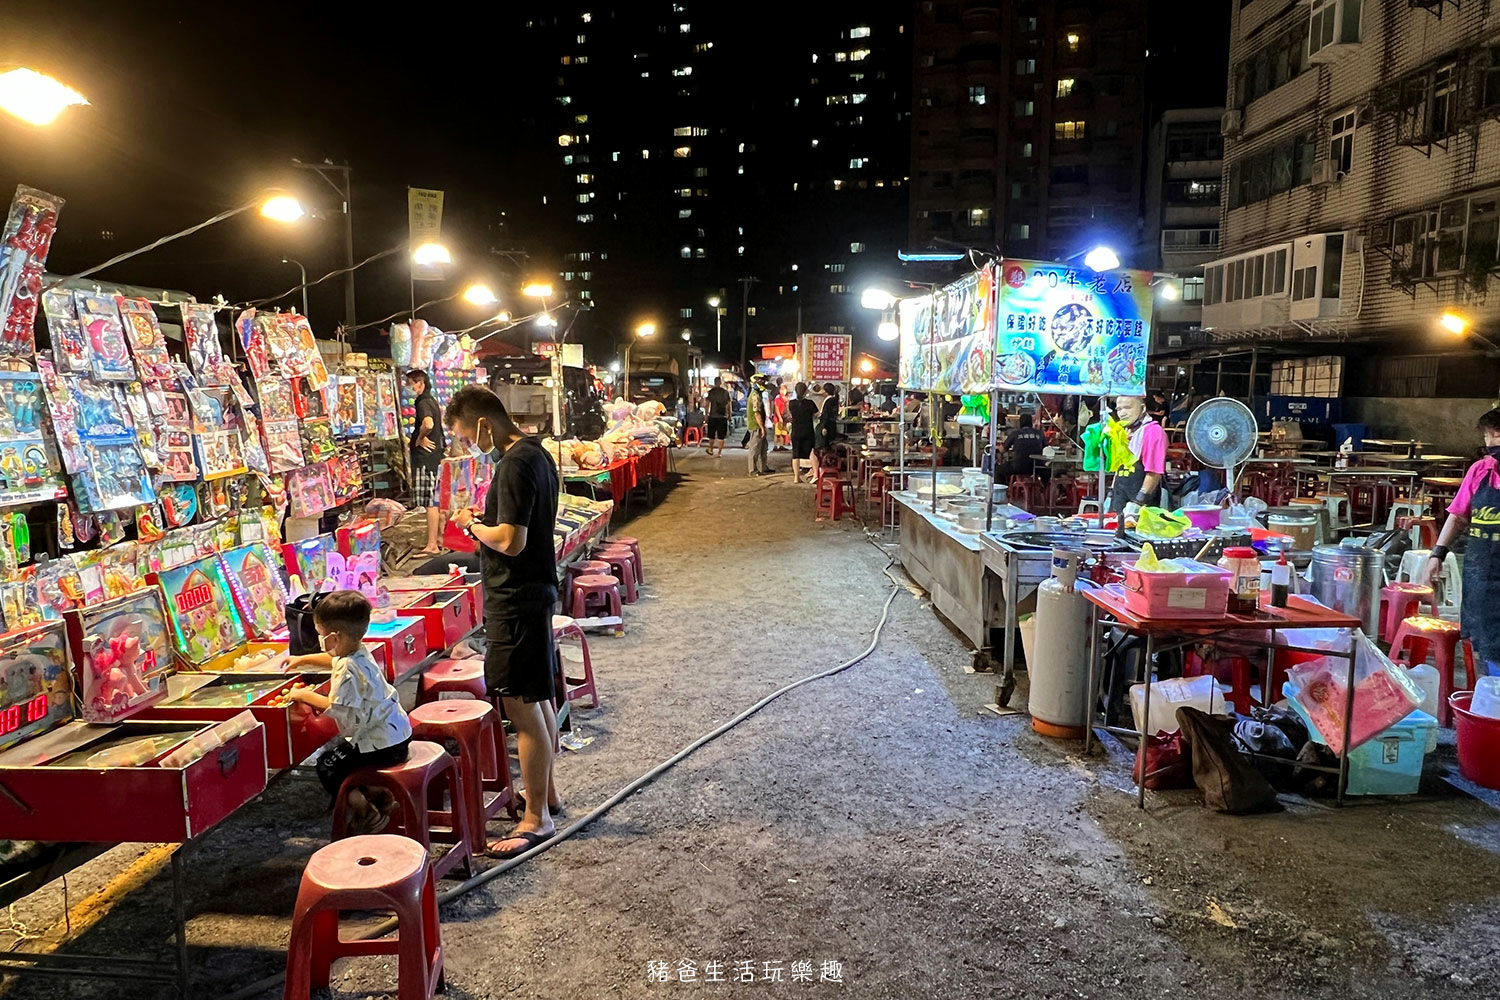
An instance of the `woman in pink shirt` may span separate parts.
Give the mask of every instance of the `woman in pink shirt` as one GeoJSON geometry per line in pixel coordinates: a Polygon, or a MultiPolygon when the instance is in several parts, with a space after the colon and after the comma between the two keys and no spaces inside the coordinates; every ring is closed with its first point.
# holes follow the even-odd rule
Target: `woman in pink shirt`
{"type": "Polygon", "coordinates": [[[1452,542],[1467,525],[1467,539],[1463,559],[1461,624],[1472,645],[1480,672],[1500,676],[1500,407],[1483,414],[1476,423],[1484,438],[1487,454],[1469,468],[1448,509],[1448,516],[1419,581],[1427,584],[1439,574],[1452,542]]]}
{"type": "Polygon", "coordinates": [[[1108,510],[1122,512],[1126,525],[1132,526],[1141,506],[1159,504],[1160,490],[1165,470],[1166,438],[1161,424],[1149,418],[1145,400],[1140,397],[1115,397],[1114,409],[1116,418],[1128,429],[1130,447],[1134,460],[1134,468],[1129,474],[1121,473],[1115,477],[1108,510]]]}

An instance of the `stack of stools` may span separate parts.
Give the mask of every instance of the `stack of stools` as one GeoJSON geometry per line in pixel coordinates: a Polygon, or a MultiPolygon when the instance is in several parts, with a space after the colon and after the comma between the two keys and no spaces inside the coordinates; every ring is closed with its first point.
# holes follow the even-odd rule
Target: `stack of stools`
{"type": "Polygon", "coordinates": [[[564,572],[564,581],[567,593],[571,594],[572,583],[579,576],[611,575],[611,568],[609,563],[598,559],[591,558],[577,560],[566,565],[564,572]]]}
{"type": "Polygon", "coordinates": [[[588,644],[584,632],[571,617],[554,615],[552,621],[554,645],[559,646],[564,641],[576,641],[581,650],[583,677],[567,676],[564,669],[564,683],[567,701],[571,702],[585,697],[589,699],[588,709],[598,708],[599,701],[588,644]]]}
{"type": "Polygon", "coordinates": [[[842,472],[831,466],[818,477],[816,499],[816,512],[819,521],[825,513],[831,520],[840,520],[846,513],[857,516],[856,501],[853,484],[842,472]]]}
{"type": "Polygon", "coordinates": [[[638,586],[644,586],[645,582],[641,548],[639,542],[636,538],[628,536],[612,536],[604,541],[604,546],[623,546],[631,551],[634,562],[635,579],[638,586]]]}
{"type": "Polygon", "coordinates": [[[309,861],[300,884],[289,938],[284,996],[287,1000],[308,1000],[312,989],[328,987],[333,960],[349,956],[398,955],[398,997],[402,1000],[429,1000],[444,987],[444,961],[433,871],[423,845],[401,836],[373,835],[338,840],[318,850],[309,861]],[[394,910],[400,924],[397,938],[348,941],[339,937],[339,919],[341,911],[394,910]]]}
{"type": "Polygon", "coordinates": [[[383,768],[364,768],[354,771],[344,780],[337,797],[333,818],[333,840],[342,840],[347,834],[347,793],[354,788],[383,788],[394,796],[398,808],[387,829],[415,841],[429,852],[433,843],[451,845],[432,866],[433,876],[439,878],[461,865],[465,873],[473,872],[473,856],[465,806],[465,790],[457,762],[438,744],[414,739],[409,745],[408,759],[402,763],[383,768]]]}
{"type": "Polygon", "coordinates": [[[457,760],[471,849],[476,855],[484,852],[486,844],[486,829],[488,821],[504,810],[513,819],[518,817],[515,792],[511,779],[509,756],[499,711],[483,700],[446,699],[417,706],[410,714],[414,738],[457,747],[457,760]]]}
{"type": "Polygon", "coordinates": [[[636,556],[629,546],[621,544],[607,544],[595,551],[593,561],[605,564],[608,568],[604,574],[595,574],[611,576],[619,581],[623,604],[634,604],[638,599],[636,561],[636,556]]]}
{"type": "MultiPolygon", "coordinates": [[[[1455,672],[1460,636],[1459,623],[1433,617],[1418,616],[1406,618],[1401,624],[1391,642],[1390,657],[1392,661],[1408,667],[1425,662],[1431,647],[1435,667],[1439,675],[1438,719],[1440,726],[1451,726],[1451,710],[1447,700],[1456,688],[1455,672]]],[[[1476,676],[1477,662],[1471,645],[1465,640],[1463,646],[1466,657],[1466,690],[1473,688],[1476,676]]]]}
{"type": "Polygon", "coordinates": [[[1398,582],[1384,586],[1381,591],[1378,638],[1383,641],[1392,641],[1402,622],[1410,616],[1420,615],[1421,604],[1426,603],[1430,606],[1433,618],[1439,617],[1434,587],[1407,582],[1398,582]]]}
{"type": "Polygon", "coordinates": [[[572,618],[586,618],[596,614],[606,616],[622,616],[622,601],[619,579],[611,575],[599,574],[578,576],[572,582],[570,609],[572,618]]]}

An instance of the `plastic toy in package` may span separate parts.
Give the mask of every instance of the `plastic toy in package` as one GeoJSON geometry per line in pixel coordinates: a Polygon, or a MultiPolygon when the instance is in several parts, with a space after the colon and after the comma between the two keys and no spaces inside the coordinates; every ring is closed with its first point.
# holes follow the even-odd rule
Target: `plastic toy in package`
{"type": "Polygon", "coordinates": [[[149,408],[146,390],[141,383],[132,383],[123,390],[125,413],[140,444],[143,457],[147,465],[153,468],[159,468],[162,463],[158,456],[156,422],[149,408]]]}
{"type": "Polygon", "coordinates": [[[73,399],[73,408],[79,436],[84,440],[95,440],[116,437],[134,432],[116,385],[96,381],[88,377],[65,376],[64,381],[68,386],[73,399]]]}
{"type": "Polygon", "coordinates": [[[59,371],[80,374],[89,374],[91,370],[87,339],[80,323],[72,294],[59,288],[43,292],[42,301],[56,365],[59,371]]]}
{"type": "Polygon", "coordinates": [[[91,512],[125,509],[152,502],[156,497],[152,478],[133,434],[86,441],[81,444],[86,463],[82,471],[75,474],[75,483],[82,485],[81,497],[91,512]]]}
{"type": "Polygon", "coordinates": [[[189,367],[201,384],[212,386],[226,385],[237,379],[232,363],[224,357],[213,307],[209,305],[198,303],[182,303],[184,338],[187,350],[189,367]]]}
{"type": "Polygon", "coordinates": [[[295,316],[285,313],[262,314],[257,317],[257,324],[262,327],[265,341],[269,349],[271,359],[283,374],[290,377],[306,374],[306,365],[297,345],[295,316]]]}
{"type": "Polygon", "coordinates": [[[257,380],[256,386],[259,398],[262,419],[267,422],[274,421],[294,420],[299,416],[293,390],[289,380],[277,377],[269,376],[257,380]]]}
{"type": "Polygon", "coordinates": [[[291,515],[295,517],[317,517],[336,505],[336,501],[326,462],[316,462],[288,474],[288,488],[291,506],[291,515]]]}
{"type": "Polygon", "coordinates": [[[43,408],[44,386],[39,372],[0,372],[0,506],[56,499],[66,491],[57,469],[57,464],[43,430],[43,408]]]}
{"type": "Polygon", "coordinates": [[[92,373],[95,378],[106,381],[134,381],[139,377],[130,355],[122,320],[115,301],[107,296],[75,291],[74,300],[80,323],[87,338],[92,373]]]}
{"type": "Polygon", "coordinates": [[[165,526],[169,528],[179,528],[191,523],[196,515],[198,508],[197,492],[193,485],[187,484],[164,487],[160,492],[165,526]]]}
{"type": "MultiPolygon", "coordinates": [[[[83,720],[96,723],[111,723],[164,696],[167,670],[172,661],[165,617],[155,591],[124,595],[97,608],[86,608],[77,613],[84,646],[80,700],[83,720]]],[[[181,740],[179,736],[147,738],[155,742],[152,748],[137,748],[137,754],[144,754],[146,761],[181,740]]],[[[94,766],[121,761],[100,759],[94,766]]]]}
{"type": "Polygon", "coordinates": [[[333,457],[337,452],[337,446],[335,442],[329,420],[325,418],[305,418],[300,426],[302,443],[302,449],[305,460],[310,463],[319,463],[333,457]]]}
{"type": "Polygon", "coordinates": [[[164,336],[155,313],[148,301],[143,298],[130,298],[117,295],[116,300],[122,320],[127,340],[142,379],[167,379],[173,377],[173,371],[164,336]]]}
{"type": "Polygon", "coordinates": [[[254,309],[246,309],[237,316],[235,322],[235,329],[240,339],[252,377],[260,379],[269,375],[271,371],[270,351],[266,339],[266,328],[254,309]]]}
{"type": "Polygon", "coordinates": [[[249,471],[259,474],[266,474],[270,472],[268,456],[263,444],[259,423],[251,412],[247,410],[241,413],[241,421],[245,425],[242,436],[245,464],[249,471]]]}
{"type": "Polygon", "coordinates": [[[34,324],[42,293],[44,266],[64,199],[24,185],[18,185],[4,227],[0,232],[0,357],[29,357],[35,354],[34,324]]]}
{"type": "Polygon", "coordinates": [[[289,420],[265,420],[262,426],[269,470],[273,473],[287,472],[303,466],[306,462],[303,455],[301,437],[298,422],[294,418],[289,420]]]}

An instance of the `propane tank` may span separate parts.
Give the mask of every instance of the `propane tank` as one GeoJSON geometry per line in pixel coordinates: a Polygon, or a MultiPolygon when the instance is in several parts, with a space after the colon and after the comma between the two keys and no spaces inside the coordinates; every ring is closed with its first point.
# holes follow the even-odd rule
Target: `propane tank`
{"type": "Polygon", "coordinates": [[[1089,604],[1080,591],[1094,586],[1087,580],[1078,580],[1081,565],[1089,553],[1054,547],[1052,554],[1051,577],[1038,586],[1036,601],[1034,654],[1036,662],[1027,664],[1030,683],[1029,706],[1033,729],[1043,735],[1058,738],[1082,738],[1088,715],[1087,680],[1089,661],[1089,604]]]}

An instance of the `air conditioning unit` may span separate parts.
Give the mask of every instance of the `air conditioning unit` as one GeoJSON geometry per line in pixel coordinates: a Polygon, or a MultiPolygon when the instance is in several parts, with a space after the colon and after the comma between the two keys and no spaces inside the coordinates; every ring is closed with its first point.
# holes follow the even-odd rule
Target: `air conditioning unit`
{"type": "Polygon", "coordinates": [[[1332,161],[1326,160],[1314,164],[1310,183],[1316,187],[1328,186],[1333,183],[1340,175],[1332,161]]]}
{"type": "Polygon", "coordinates": [[[1243,128],[1243,112],[1238,109],[1230,109],[1221,115],[1221,133],[1225,136],[1233,137],[1239,135],[1243,128]]]}

